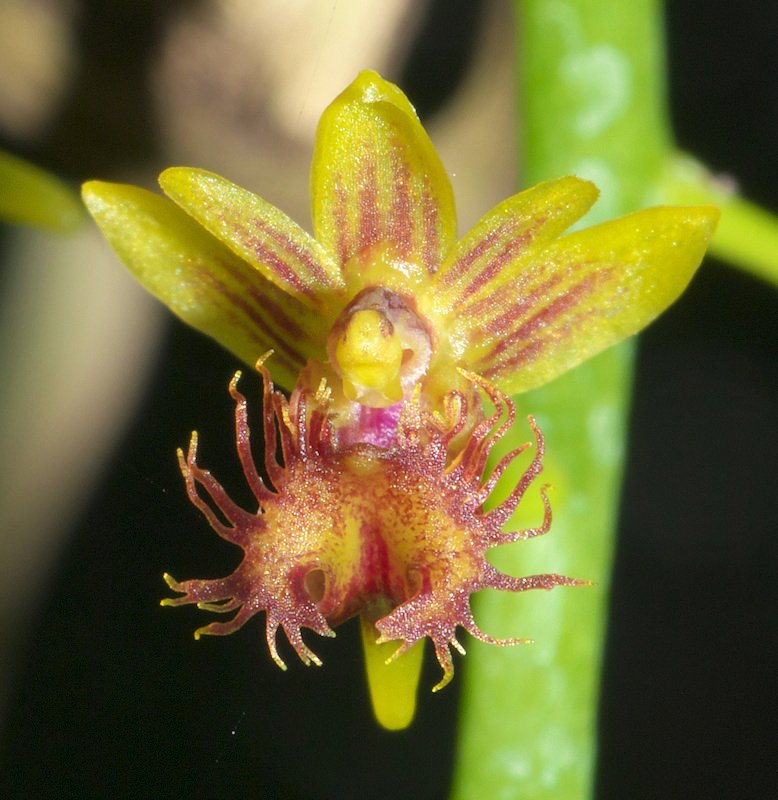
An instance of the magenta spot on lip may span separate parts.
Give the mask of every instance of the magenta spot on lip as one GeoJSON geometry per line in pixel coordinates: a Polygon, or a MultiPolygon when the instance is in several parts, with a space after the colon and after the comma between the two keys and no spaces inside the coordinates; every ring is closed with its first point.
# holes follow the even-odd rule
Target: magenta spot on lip
{"type": "Polygon", "coordinates": [[[366,443],[385,448],[390,448],[397,445],[396,434],[399,418],[404,403],[401,402],[384,408],[372,408],[365,406],[359,406],[357,423],[342,429],[342,445],[346,445],[362,443],[366,443]]]}

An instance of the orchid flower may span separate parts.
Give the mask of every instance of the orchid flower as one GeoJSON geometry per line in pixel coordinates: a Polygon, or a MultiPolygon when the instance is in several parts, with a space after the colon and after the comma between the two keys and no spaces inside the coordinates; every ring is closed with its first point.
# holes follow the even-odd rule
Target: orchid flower
{"type": "Polygon", "coordinates": [[[163,603],[196,603],[208,612],[237,612],[229,622],[210,624],[196,633],[228,634],[263,610],[270,655],[282,667],[275,636],[280,626],[304,663],[320,663],[300,634],[305,626],[324,636],[347,618],[359,615],[375,712],[386,727],[405,727],[412,717],[421,650],[415,644],[430,637],[444,673],[435,690],[451,680],[457,626],[486,641],[511,645],[523,639],[496,640],[479,630],[470,612],[469,595],[486,587],[516,591],[586,583],[551,573],[518,578],[499,573],[485,558],[488,548],[548,532],[552,513],[543,487],[544,518],[536,528],[509,533],[502,529],[542,468],[543,436],[531,418],[535,454],[508,498],[493,508],[486,503],[500,476],[525,448],[512,451],[488,471],[486,458],[516,418],[511,395],[539,386],[647,325],[681,294],[701,260],[719,215],[713,207],[652,208],[573,233],[564,232],[587,212],[599,194],[592,183],[570,176],[544,182],[503,201],[458,241],[453,193],[445,170],[405,94],[373,72],[365,71],[325,111],[318,126],[311,177],[313,236],[263,199],[215,174],[192,168],[168,168],[159,178],[167,199],[134,186],[89,182],[82,193],[88,208],[117,254],[144,285],[189,324],[211,336],[263,374],[264,388],[265,480],[252,459],[246,401],[233,378],[238,456],[258,507],[252,513],[235,505],[215,478],[197,464],[197,434],[179,460],[189,496],[219,535],[243,549],[244,559],[232,576],[216,580],[166,581],[180,596],[163,603]],[[288,401],[269,381],[271,368],[278,385],[292,392],[288,401]]]}

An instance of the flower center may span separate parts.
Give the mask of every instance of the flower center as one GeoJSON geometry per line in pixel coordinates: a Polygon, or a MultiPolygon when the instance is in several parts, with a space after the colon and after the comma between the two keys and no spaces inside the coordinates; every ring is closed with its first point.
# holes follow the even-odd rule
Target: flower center
{"type": "Polygon", "coordinates": [[[360,292],[343,311],[333,326],[327,343],[327,352],[334,369],[341,379],[344,394],[348,399],[373,408],[382,408],[396,403],[407,397],[413,387],[426,372],[429,365],[432,352],[431,336],[427,325],[407,300],[392,290],[382,287],[371,287],[360,292]]]}

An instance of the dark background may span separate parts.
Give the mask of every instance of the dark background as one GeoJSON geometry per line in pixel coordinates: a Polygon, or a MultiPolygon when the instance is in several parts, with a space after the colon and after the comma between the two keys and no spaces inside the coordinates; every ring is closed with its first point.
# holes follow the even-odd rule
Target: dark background
{"type": "MultiPolygon", "coordinates": [[[[196,610],[158,609],[164,568],[179,576],[223,574],[236,561],[187,503],[172,454],[196,424],[209,448],[209,464],[230,488],[242,485],[233,455],[223,442],[232,420],[225,385],[236,365],[232,356],[170,319],[152,387],[72,536],[32,628],[0,746],[0,798],[107,797],[282,798],[445,797],[452,765],[457,683],[439,696],[421,692],[418,718],[409,731],[392,735],[376,728],[366,704],[356,626],[344,626],[336,641],[315,641],[326,667],[305,671],[282,644],[291,670],[282,674],[268,658],[254,623],[233,637],[192,641],[191,630],[203,621],[196,610]]],[[[776,289],[709,259],[684,297],[640,338],[629,460],[615,573],[601,722],[598,798],[778,797],[775,754],[778,551],[778,423],[776,289]]],[[[678,143],[714,168],[736,176],[746,194],[778,211],[778,58],[778,6],[771,0],[741,3],[676,0],[668,5],[671,98],[678,143]]],[[[47,138],[24,154],[74,180],[115,172],[121,159],[154,161],[155,140],[145,108],[146,63],[165,15],[187,3],[107,3],[85,2],[80,35],[82,79],[47,138]]],[[[401,83],[425,118],[446,100],[465,68],[478,24],[480,3],[438,2],[416,42],[401,83]]],[[[436,667],[427,658],[426,686],[436,680],[436,667]]]]}

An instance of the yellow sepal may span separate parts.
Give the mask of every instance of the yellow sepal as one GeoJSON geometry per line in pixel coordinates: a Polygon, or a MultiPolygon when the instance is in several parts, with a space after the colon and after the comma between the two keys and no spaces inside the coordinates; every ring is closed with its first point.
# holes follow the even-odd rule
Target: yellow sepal
{"type": "Polygon", "coordinates": [[[187,323],[210,336],[252,366],[263,353],[274,349],[273,366],[277,382],[290,389],[308,358],[322,355],[316,348],[315,326],[318,321],[309,310],[266,279],[252,266],[232,252],[174,204],[158,195],[130,185],[91,181],[83,185],[82,194],[85,204],[111,246],[140,283],[187,323]]]}
{"type": "Polygon", "coordinates": [[[407,263],[423,265],[429,273],[435,272],[456,237],[456,218],[453,194],[447,174],[412,106],[400,89],[372,71],[362,71],[355,80],[324,112],[318,126],[311,173],[312,214],[316,239],[344,265],[354,256],[377,246],[389,246],[395,256],[407,263]]]}
{"type": "Polygon", "coordinates": [[[423,652],[423,641],[418,642],[397,658],[387,663],[400,646],[401,642],[376,643],[378,635],[372,623],[360,615],[360,626],[366,672],[373,711],[377,721],[388,730],[402,730],[410,725],[415,715],[416,697],[421,671],[423,652]]]}

